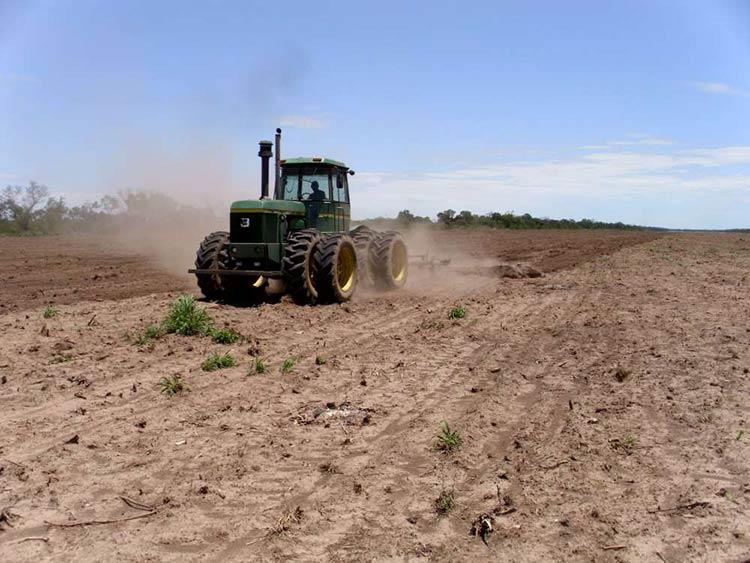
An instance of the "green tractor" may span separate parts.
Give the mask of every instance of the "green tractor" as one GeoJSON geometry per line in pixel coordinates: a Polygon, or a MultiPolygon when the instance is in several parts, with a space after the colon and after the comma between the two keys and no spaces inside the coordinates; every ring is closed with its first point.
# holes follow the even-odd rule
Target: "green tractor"
{"type": "Polygon", "coordinates": [[[400,289],[406,283],[408,268],[407,248],[403,239],[396,231],[378,232],[362,225],[350,231],[350,199],[348,178],[355,174],[343,162],[321,157],[280,159],[281,130],[277,128],[275,142],[275,181],[273,198],[269,197],[269,161],[273,154],[271,141],[260,141],[261,173],[261,199],[235,201],[231,206],[229,232],[217,231],[205,237],[198,248],[195,268],[188,271],[196,275],[199,288],[208,300],[260,302],[270,293],[289,293],[297,302],[310,304],[344,302],[350,300],[358,286],[371,286],[386,290],[400,289]]]}

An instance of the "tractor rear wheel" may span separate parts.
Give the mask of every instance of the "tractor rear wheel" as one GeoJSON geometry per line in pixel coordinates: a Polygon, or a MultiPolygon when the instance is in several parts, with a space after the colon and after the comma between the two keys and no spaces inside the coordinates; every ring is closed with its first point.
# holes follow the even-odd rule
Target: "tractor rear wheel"
{"type": "MultiPolygon", "coordinates": [[[[196,269],[207,269],[216,270],[220,269],[219,261],[221,252],[226,249],[229,239],[229,233],[224,231],[218,231],[210,234],[204,238],[200,245],[196,255],[195,265],[196,269]]],[[[223,295],[223,290],[222,281],[219,275],[215,274],[196,274],[197,283],[202,293],[207,299],[212,300],[220,299],[223,295]]]]}
{"type": "Polygon", "coordinates": [[[373,273],[370,267],[369,255],[371,243],[378,233],[374,230],[364,225],[360,225],[348,233],[354,242],[357,253],[358,279],[358,284],[366,287],[370,287],[374,285],[375,281],[373,273]]]}
{"type": "Polygon", "coordinates": [[[295,301],[302,303],[315,303],[319,298],[319,293],[317,285],[314,258],[315,252],[321,239],[320,233],[314,229],[304,229],[290,234],[286,241],[282,263],[282,270],[287,291],[295,301]]]}
{"type": "Polygon", "coordinates": [[[400,289],[405,285],[408,273],[408,257],[406,245],[400,234],[394,231],[388,231],[378,234],[371,244],[369,255],[370,268],[374,275],[376,284],[380,288],[388,290],[400,289]]]}
{"type": "Polygon", "coordinates": [[[357,253],[353,239],[346,233],[334,233],[323,236],[316,250],[315,259],[320,300],[324,302],[346,302],[353,296],[357,283],[357,253]]]}

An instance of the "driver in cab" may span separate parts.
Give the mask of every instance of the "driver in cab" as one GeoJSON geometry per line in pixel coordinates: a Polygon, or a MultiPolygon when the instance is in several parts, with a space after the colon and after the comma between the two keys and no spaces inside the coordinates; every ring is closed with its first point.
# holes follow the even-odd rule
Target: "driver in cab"
{"type": "Polygon", "coordinates": [[[308,225],[313,228],[317,227],[318,217],[321,208],[321,204],[325,199],[325,192],[319,188],[319,183],[316,181],[311,182],[312,193],[308,196],[307,201],[314,202],[307,206],[308,221],[308,225]]]}

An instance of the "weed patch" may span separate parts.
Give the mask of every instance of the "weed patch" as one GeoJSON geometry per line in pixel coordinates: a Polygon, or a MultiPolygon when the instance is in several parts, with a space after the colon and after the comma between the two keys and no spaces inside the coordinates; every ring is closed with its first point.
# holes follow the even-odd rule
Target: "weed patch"
{"type": "Polygon", "coordinates": [[[174,376],[164,377],[158,382],[161,388],[161,392],[171,397],[181,393],[189,391],[189,387],[187,386],[179,375],[172,375],[174,376]]]}
{"type": "Polygon", "coordinates": [[[253,373],[258,374],[262,374],[268,372],[268,364],[263,358],[259,357],[255,357],[253,363],[250,367],[248,371],[248,375],[252,375],[253,373]]]}
{"type": "Polygon", "coordinates": [[[210,336],[215,343],[222,344],[232,344],[238,341],[241,337],[241,335],[233,329],[229,328],[225,328],[219,329],[213,328],[209,330],[210,336]]]}
{"type": "Polygon", "coordinates": [[[171,306],[167,316],[162,325],[164,332],[169,333],[174,333],[186,336],[201,334],[207,334],[211,326],[211,319],[204,309],[197,305],[194,297],[190,295],[183,295],[176,299],[171,306]]]}
{"type": "Polygon", "coordinates": [[[462,306],[455,306],[448,312],[448,319],[452,320],[456,320],[461,319],[465,317],[467,313],[466,309],[462,306]]]}
{"type": "Polygon", "coordinates": [[[133,338],[133,345],[140,347],[150,344],[153,340],[157,339],[163,335],[163,330],[161,326],[154,324],[150,324],[140,333],[133,338]]]}
{"type": "Polygon", "coordinates": [[[50,319],[56,316],[59,312],[59,310],[51,306],[46,306],[42,314],[44,319],[50,319]]]}
{"type": "Polygon", "coordinates": [[[296,364],[296,358],[292,357],[287,357],[284,361],[281,368],[281,372],[283,373],[287,373],[291,372],[294,368],[296,364]]]}
{"type": "Polygon", "coordinates": [[[434,503],[435,509],[439,517],[445,516],[453,510],[455,504],[454,491],[443,489],[434,503]]]}
{"type": "Polygon", "coordinates": [[[449,425],[445,420],[441,424],[440,431],[437,436],[436,449],[445,453],[449,453],[458,449],[462,443],[462,439],[459,433],[456,431],[451,430],[449,425]]]}
{"type": "Polygon", "coordinates": [[[205,359],[201,365],[201,369],[208,372],[231,367],[235,366],[235,359],[230,353],[221,354],[214,352],[205,359]]]}

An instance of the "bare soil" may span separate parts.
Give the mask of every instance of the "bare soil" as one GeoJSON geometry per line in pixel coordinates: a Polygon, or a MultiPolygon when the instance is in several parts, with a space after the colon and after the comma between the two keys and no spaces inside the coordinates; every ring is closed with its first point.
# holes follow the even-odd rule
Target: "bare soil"
{"type": "MultiPolygon", "coordinates": [[[[1,239],[5,311],[0,317],[0,558],[10,561],[351,560],[454,560],[741,561],[750,557],[750,349],[750,238],[734,234],[564,233],[552,231],[437,233],[441,252],[529,264],[546,274],[534,279],[481,278],[480,283],[439,271],[416,271],[404,292],[362,295],[344,306],[300,307],[285,301],[249,308],[203,303],[218,326],[231,326],[246,336],[241,344],[219,345],[204,337],[167,336],[139,349],[127,337],[162,319],[172,299],[186,288],[186,279],[162,274],[137,258],[103,289],[90,289],[94,273],[71,258],[85,251],[62,238],[12,258],[13,239],[1,239]],[[239,366],[213,372],[201,372],[200,363],[213,351],[233,353],[239,366]],[[460,434],[462,445],[448,454],[435,448],[442,421],[460,434]],[[191,389],[172,398],[160,393],[160,378],[180,374],[191,389]],[[435,507],[440,493],[453,494],[453,506],[442,516],[435,507]],[[58,262],[43,283],[31,263],[58,262]],[[31,298],[5,281],[12,268],[16,288],[37,287],[44,294],[31,298]],[[251,368],[255,354],[268,360],[269,371],[256,375],[251,368]],[[44,320],[41,307],[50,302],[59,307],[58,316],[44,320]],[[459,304],[467,310],[464,319],[449,320],[449,310],[459,304]],[[144,289],[150,271],[163,278],[150,292],[144,289]],[[67,290],[52,298],[48,292],[57,282],[67,290]],[[483,538],[469,533],[473,524],[487,532],[483,538]],[[281,373],[286,358],[295,358],[292,370],[281,373]]],[[[91,250],[89,263],[118,266],[123,256],[91,250]]]]}

